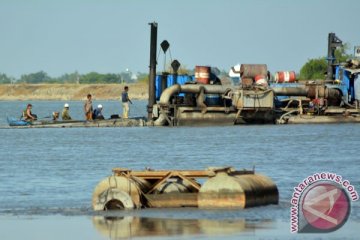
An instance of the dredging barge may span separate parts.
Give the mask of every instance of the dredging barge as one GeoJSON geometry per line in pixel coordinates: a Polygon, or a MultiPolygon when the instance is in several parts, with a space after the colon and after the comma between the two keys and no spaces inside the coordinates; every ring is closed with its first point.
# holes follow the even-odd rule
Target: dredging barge
{"type": "Polygon", "coordinates": [[[232,72],[239,75],[240,82],[236,85],[217,76],[216,69],[209,66],[195,66],[195,77],[185,82],[177,75],[178,61],[174,60],[172,64],[173,74],[164,73],[155,79],[156,65],[156,55],[157,23],[151,23],[150,66],[148,118],[156,126],[212,125],[263,124],[329,123],[355,123],[360,122],[360,81],[357,77],[360,73],[360,61],[355,59],[350,60],[343,65],[335,64],[335,49],[343,44],[334,33],[329,33],[328,44],[328,63],[327,80],[319,81],[305,81],[301,83],[296,82],[295,72],[277,72],[273,79],[265,64],[242,64],[238,69],[232,68],[232,72]]]}
{"type": "MultiPolygon", "coordinates": [[[[329,33],[328,44],[328,63],[327,80],[296,82],[295,72],[277,72],[273,78],[269,71],[266,64],[242,64],[238,69],[232,68],[232,72],[238,75],[238,83],[236,84],[217,75],[216,69],[209,66],[195,66],[195,76],[178,75],[179,62],[175,59],[171,65],[173,74],[165,73],[156,76],[157,54],[157,23],[150,23],[151,28],[150,48],[149,95],[147,110],[147,118],[111,119],[98,121],[52,122],[39,122],[23,125],[9,124],[13,127],[30,127],[34,128],[53,127],[117,127],[140,126],[182,126],[215,125],[262,124],[299,124],[332,123],[360,123],[360,81],[358,77],[360,73],[360,60],[353,59],[341,65],[335,63],[335,49],[343,44],[334,33],[329,33]]],[[[168,48],[170,44],[165,40],[160,46],[168,48]]]]}
{"type": "Polygon", "coordinates": [[[113,168],[113,175],[106,178],[99,182],[94,190],[92,200],[92,206],[95,211],[128,209],[143,208],[167,208],[188,207],[211,208],[246,208],[274,204],[278,203],[279,195],[277,187],[270,178],[263,175],[258,174],[253,170],[236,170],[231,167],[224,167],[222,168],[209,168],[205,170],[157,170],[147,169],[143,171],[133,171],[128,169],[118,168],[113,168]],[[206,179],[201,185],[199,179],[206,179]]]}

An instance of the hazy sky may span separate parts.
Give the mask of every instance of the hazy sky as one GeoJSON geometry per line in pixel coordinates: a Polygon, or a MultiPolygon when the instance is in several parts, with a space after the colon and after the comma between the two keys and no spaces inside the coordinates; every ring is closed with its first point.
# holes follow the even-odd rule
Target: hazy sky
{"type": "MultiPolygon", "coordinates": [[[[308,59],[325,55],[327,50],[327,37],[329,32],[335,32],[339,38],[353,46],[360,45],[360,29],[359,24],[360,0],[311,0],[291,1],[251,0],[247,1],[233,0],[184,0],[180,1],[160,0],[131,0],[127,1],[115,0],[53,0],[0,0],[0,72],[17,77],[22,74],[36,72],[42,70],[53,76],[76,71],[83,73],[92,71],[118,73],[128,68],[133,71],[148,72],[150,28],[148,23],[154,21],[158,22],[158,43],[165,39],[170,42],[172,57],[177,59],[188,68],[192,68],[196,65],[211,65],[226,70],[238,63],[266,63],[270,71],[285,70],[299,71],[301,67],[308,59]]],[[[160,59],[158,69],[163,69],[160,59]]]]}

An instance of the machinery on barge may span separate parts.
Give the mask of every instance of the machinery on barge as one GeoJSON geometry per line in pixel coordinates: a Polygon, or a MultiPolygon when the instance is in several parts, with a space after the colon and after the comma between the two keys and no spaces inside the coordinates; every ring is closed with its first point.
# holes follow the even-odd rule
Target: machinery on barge
{"type": "Polygon", "coordinates": [[[151,23],[150,65],[148,121],[153,121],[154,126],[212,125],[260,124],[311,123],[327,123],[360,122],[360,111],[359,107],[360,91],[358,76],[360,72],[360,61],[353,59],[341,65],[335,63],[335,49],[343,43],[334,33],[329,33],[328,52],[328,63],[327,80],[296,82],[295,72],[277,72],[273,78],[265,64],[242,64],[238,69],[232,68],[232,72],[240,77],[239,83],[235,85],[230,81],[226,81],[216,74],[216,68],[208,66],[195,66],[195,73],[193,77],[177,75],[179,64],[177,60],[172,62],[173,74],[163,73],[156,77],[156,62],[157,23],[151,23]]]}

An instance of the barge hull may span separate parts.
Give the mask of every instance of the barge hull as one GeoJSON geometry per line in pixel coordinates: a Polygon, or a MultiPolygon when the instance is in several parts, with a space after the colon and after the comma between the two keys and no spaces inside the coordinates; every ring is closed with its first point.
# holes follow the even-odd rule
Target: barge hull
{"type": "Polygon", "coordinates": [[[38,123],[34,123],[29,125],[23,126],[11,126],[11,128],[77,128],[82,127],[86,128],[91,127],[141,127],[146,125],[146,123],[144,119],[140,118],[141,119],[116,119],[102,120],[86,121],[82,121],[74,122],[76,121],[68,122],[63,121],[61,122],[56,122],[38,123]]]}
{"type": "Polygon", "coordinates": [[[360,123],[360,117],[354,116],[315,116],[300,115],[296,116],[289,117],[286,124],[328,124],[347,123],[360,123]]]}

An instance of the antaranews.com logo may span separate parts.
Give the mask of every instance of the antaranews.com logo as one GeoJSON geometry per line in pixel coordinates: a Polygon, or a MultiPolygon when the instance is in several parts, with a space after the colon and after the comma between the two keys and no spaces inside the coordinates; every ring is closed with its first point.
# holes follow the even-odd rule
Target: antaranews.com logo
{"type": "Polygon", "coordinates": [[[290,231],[293,233],[322,233],[335,231],[344,225],[350,214],[351,208],[351,201],[357,201],[359,196],[354,187],[349,181],[334,173],[323,172],[321,173],[316,173],[306,178],[295,187],[291,200],[290,219],[290,231]]]}

